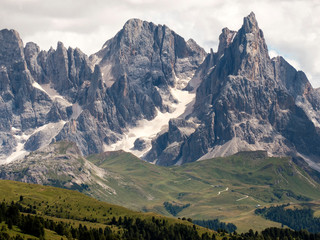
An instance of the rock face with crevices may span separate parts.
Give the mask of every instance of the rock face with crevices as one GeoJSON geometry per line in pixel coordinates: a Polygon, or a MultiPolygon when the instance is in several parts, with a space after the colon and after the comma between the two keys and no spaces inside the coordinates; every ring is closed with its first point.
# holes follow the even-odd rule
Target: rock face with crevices
{"type": "Polygon", "coordinates": [[[179,121],[190,121],[196,124],[193,132],[183,138],[172,140],[167,136],[179,136],[181,131],[177,132],[177,128],[169,127],[168,131],[160,134],[152,143],[152,148],[145,159],[161,165],[181,164],[211,157],[230,155],[243,150],[267,150],[269,155],[279,156],[288,155],[295,157],[307,156],[315,162],[320,162],[320,128],[319,94],[314,90],[303,72],[297,71],[281,57],[270,59],[262,31],[259,27],[254,14],[252,13],[244,19],[243,25],[238,32],[231,31],[225,28],[219,38],[220,44],[217,53],[210,52],[186,88],[192,89],[199,84],[196,93],[196,99],[192,113],[179,121]]]}
{"type": "Polygon", "coordinates": [[[99,52],[90,56],[90,60],[95,66],[92,80],[86,92],[87,96],[83,105],[83,111],[75,121],[67,123],[55,140],[67,139],[71,141],[76,141],[84,154],[102,152],[104,145],[109,145],[121,139],[127,128],[136,124],[138,120],[144,119],[151,120],[157,115],[157,111],[164,112],[169,112],[173,110],[170,105],[177,101],[171,94],[170,87],[184,87],[179,78],[190,78],[203,60],[206,53],[192,40],[186,41],[167,27],[132,18],[124,26],[122,30],[117,33],[115,37],[107,41],[99,52]]]}
{"type": "Polygon", "coordinates": [[[15,137],[16,131],[27,131],[32,128],[33,129],[45,124],[47,120],[47,113],[52,105],[52,100],[43,92],[33,86],[34,81],[26,63],[25,58],[23,44],[17,32],[13,30],[5,30],[0,31],[0,114],[0,156],[5,157],[13,152],[13,150],[17,145],[21,136],[15,137]]]}
{"type": "Polygon", "coordinates": [[[40,150],[35,151],[31,154],[24,158],[0,167],[0,179],[5,179],[29,183],[54,186],[64,188],[76,190],[83,192],[89,195],[93,195],[98,198],[102,198],[112,194],[116,195],[116,191],[108,185],[109,179],[122,179],[119,175],[112,173],[107,170],[98,167],[93,164],[81,156],[81,153],[75,143],[63,142],[51,144],[44,147],[40,150]]]}
{"type": "Polygon", "coordinates": [[[56,50],[52,48],[48,51],[42,51],[34,42],[27,43],[25,48],[17,32],[13,30],[0,30],[0,113],[0,139],[1,144],[0,151],[2,162],[8,162],[15,159],[20,152],[33,151],[55,141],[68,140],[76,143],[82,154],[101,153],[104,149],[104,145],[109,145],[119,140],[130,126],[135,126],[138,120],[144,119],[151,120],[156,116],[158,111],[165,113],[173,111],[171,104],[178,101],[171,94],[170,88],[184,88],[187,82],[201,63],[206,55],[205,51],[192,40],[186,41],[166,26],[158,25],[136,19],[130,19],[115,37],[107,41],[99,52],[88,57],[78,49],[65,48],[62,42],[58,42],[56,50]]]}
{"type": "Polygon", "coordinates": [[[244,19],[242,27],[236,32],[224,27],[219,38],[220,43],[216,53],[212,51],[208,54],[192,40],[187,41],[164,25],[158,25],[136,19],[130,19],[116,35],[105,43],[100,51],[88,57],[78,49],[66,48],[60,41],[55,49],[43,51],[34,43],[28,43],[24,46],[17,32],[5,29],[0,31],[0,163],[10,162],[27,153],[43,148],[54,142],[65,140],[75,143],[83,155],[103,152],[106,148],[131,137],[133,133],[129,131],[138,125],[141,132],[140,119],[145,125],[157,116],[164,117],[176,111],[173,106],[180,101],[182,89],[196,95],[194,99],[189,99],[185,113],[174,119],[165,119],[169,125],[160,127],[150,149],[150,137],[141,136],[131,141],[130,151],[148,152],[142,157],[146,160],[161,165],[177,165],[212,157],[230,155],[240,151],[255,150],[265,150],[270,155],[278,156],[289,155],[297,159],[303,159],[314,168],[320,170],[320,99],[318,90],[314,90],[303,72],[297,71],[281,57],[270,59],[262,30],[259,27],[255,15],[252,13],[244,19]]]}

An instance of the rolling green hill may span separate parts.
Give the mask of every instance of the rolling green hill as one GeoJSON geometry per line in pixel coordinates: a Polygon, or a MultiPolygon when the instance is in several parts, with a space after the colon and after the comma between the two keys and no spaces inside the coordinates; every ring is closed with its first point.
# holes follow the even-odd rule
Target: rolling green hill
{"type": "MultiPolygon", "coordinates": [[[[168,211],[164,208],[163,203],[168,201],[177,206],[191,204],[176,215],[185,216],[195,219],[206,219],[219,218],[236,224],[242,230],[248,230],[253,220],[258,224],[257,228],[262,229],[268,226],[280,226],[278,224],[264,220],[254,214],[255,207],[288,202],[296,203],[320,199],[319,185],[309,175],[288,158],[268,158],[264,152],[243,152],[229,157],[210,159],[175,167],[161,167],[144,162],[128,153],[122,152],[91,155],[88,159],[98,166],[123,175],[132,181],[133,186],[143,189],[144,193],[148,193],[151,199],[147,199],[143,195],[135,197],[135,204],[141,203],[144,210],[160,212],[168,215],[168,211]]],[[[129,202],[127,206],[131,207],[129,202]]]]}
{"type": "MultiPolygon", "coordinates": [[[[209,159],[179,166],[163,167],[155,165],[142,161],[133,155],[124,151],[110,152],[90,156],[86,158],[82,157],[74,144],[65,142],[60,142],[51,145],[47,148],[34,152],[21,161],[0,167],[0,177],[20,181],[37,183],[62,187],[80,191],[97,199],[126,207],[134,210],[154,212],[168,216],[183,217],[195,219],[218,219],[236,224],[240,231],[248,231],[253,221],[257,222],[255,227],[258,231],[271,226],[280,226],[280,224],[266,220],[260,216],[254,215],[254,210],[259,206],[269,206],[274,204],[310,202],[320,199],[319,184],[312,179],[304,170],[299,167],[289,158],[273,158],[267,157],[265,152],[242,152],[229,157],[209,159]]],[[[314,207],[319,205],[315,202],[314,207]]]]}
{"type": "MultiPolygon", "coordinates": [[[[125,231],[125,227],[120,226],[112,223],[113,219],[133,219],[135,222],[139,217],[140,221],[153,222],[155,218],[161,222],[165,221],[168,227],[177,224],[189,227],[194,229],[193,224],[185,220],[165,217],[154,213],[143,213],[130,210],[120,206],[99,201],[76,191],[72,191],[54,187],[23,183],[6,180],[0,180],[0,190],[1,202],[5,202],[9,204],[13,201],[30,210],[33,216],[36,215],[57,222],[64,222],[69,226],[78,227],[80,224],[89,228],[100,228],[104,229],[106,226],[110,227],[115,234],[117,236],[125,231]]],[[[15,226],[10,230],[5,227],[7,233],[12,236],[19,235],[27,238],[31,235],[24,234],[15,226]]],[[[45,229],[45,235],[46,239],[58,239],[65,238],[52,231],[45,229]]],[[[199,235],[206,233],[212,235],[213,231],[197,226],[196,229],[199,235]]],[[[1,230],[6,224],[0,221],[1,230]]]]}

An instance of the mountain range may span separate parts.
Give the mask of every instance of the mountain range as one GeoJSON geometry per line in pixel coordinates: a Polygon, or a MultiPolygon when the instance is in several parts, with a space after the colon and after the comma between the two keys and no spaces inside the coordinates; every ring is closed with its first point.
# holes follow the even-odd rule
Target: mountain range
{"type": "Polygon", "coordinates": [[[24,45],[16,30],[0,30],[0,149],[1,163],[7,163],[21,158],[31,152],[47,146],[51,143],[64,140],[75,143],[83,156],[107,151],[122,150],[128,151],[147,161],[163,166],[178,165],[219,156],[229,156],[240,151],[257,150],[266,150],[269,156],[291,156],[295,161],[319,171],[320,141],[320,99],[318,91],[313,89],[304,72],[296,71],[282,56],[270,59],[263,33],[259,27],[253,12],[245,18],[242,26],[237,32],[224,28],[220,36],[218,51],[207,53],[192,39],[187,41],[164,25],[158,25],[136,19],[130,19],[116,35],[105,43],[100,51],[88,57],[78,49],[66,48],[60,41],[55,49],[43,52],[36,44],[31,42],[24,45]]]}
{"type": "Polygon", "coordinates": [[[124,206],[134,210],[156,212],[167,216],[188,217],[195,219],[219,219],[236,224],[241,231],[248,231],[253,220],[257,230],[280,225],[253,214],[256,207],[284,203],[306,204],[319,212],[320,164],[320,99],[319,90],[313,88],[304,73],[295,69],[282,57],[270,58],[264,36],[253,13],[243,19],[243,26],[237,31],[222,28],[217,53],[212,50],[208,53],[192,39],[187,41],[166,26],[131,18],[116,35],[105,43],[100,51],[88,56],[79,49],[67,48],[59,41],[56,49],[42,50],[33,42],[24,45],[16,30],[0,30],[0,179],[5,179],[77,190],[97,199],[124,206]]]}

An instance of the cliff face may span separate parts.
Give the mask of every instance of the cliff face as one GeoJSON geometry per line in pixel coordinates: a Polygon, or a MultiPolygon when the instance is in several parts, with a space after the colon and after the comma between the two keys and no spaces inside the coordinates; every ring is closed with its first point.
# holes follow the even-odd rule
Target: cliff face
{"type": "Polygon", "coordinates": [[[138,120],[144,119],[151,120],[160,112],[171,112],[175,110],[171,105],[178,102],[171,93],[171,88],[183,89],[207,53],[192,40],[186,41],[167,27],[133,19],[127,22],[119,33],[113,38],[106,42],[100,51],[89,58],[78,49],[66,49],[60,41],[55,49],[41,51],[35,43],[27,43],[25,48],[17,32],[6,30],[0,31],[0,56],[1,100],[0,138],[3,144],[0,150],[2,160],[10,161],[27,151],[33,151],[52,142],[66,139],[75,142],[83,154],[103,152],[105,145],[111,144],[120,140],[128,127],[135,126],[138,120]]]}
{"type": "Polygon", "coordinates": [[[67,140],[75,143],[83,155],[121,149],[132,152],[148,161],[163,165],[181,164],[211,157],[230,155],[243,150],[266,150],[269,155],[281,156],[286,155],[304,159],[316,169],[320,170],[318,163],[320,154],[320,99],[318,91],[314,90],[303,72],[297,71],[281,57],[270,59],[262,30],[260,29],[253,13],[244,18],[243,25],[237,32],[224,28],[219,38],[220,42],[217,53],[212,51],[208,54],[192,40],[187,41],[164,25],[157,25],[136,19],[129,20],[114,38],[107,41],[100,51],[88,57],[78,49],[66,48],[59,42],[56,49],[41,51],[35,43],[27,43],[25,48],[17,32],[10,30],[0,30],[0,159],[2,163],[10,162],[32,151],[46,146],[55,141],[67,140]]]}
{"type": "Polygon", "coordinates": [[[78,142],[83,153],[87,154],[97,152],[102,152],[105,146],[121,141],[128,128],[135,126],[140,119],[152,120],[157,116],[158,111],[163,113],[175,111],[170,105],[177,102],[169,89],[174,88],[181,89],[185,86],[205,57],[206,52],[192,40],[186,41],[167,27],[135,19],[128,21],[115,37],[107,41],[99,52],[90,56],[91,63],[96,65],[93,78],[87,91],[87,96],[82,107],[86,112],[73,122],[68,123],[56,138],[56,140],[66,139],[78,142]]]}
{"type": "Polygon", "coordinates": [[[255,150],[262,149],[267,150],[270,155],[285,155],[298,156],[305,155],[320,156],[319,139],[319,96],[312,88],[304,73],[296,70],[281,57],[270,59],[264,37],[252,12],[248,17],[244,18],[243,27],[236,33],[224,28],[220,38],[220,44],[217,53],[210,53],[195,75],[199,80],[194,79],[189,83],[200,82],[196,92],[196,99],[192,113],[181,119],[175,128],[171,127],[167,132],[163,133],[153,142],[151,150],[145,158],[152,161],[156,158],[157,164],[164,165],[180,164],[216,156],[230,155],[242,150],[255,150]],[[193,129],[187,135],[183,125],[194,123],[193,129]],[[179,139],[171,139],[171,135],[180,135],[175,132],[177,131],[184,136],[179,139]]]}

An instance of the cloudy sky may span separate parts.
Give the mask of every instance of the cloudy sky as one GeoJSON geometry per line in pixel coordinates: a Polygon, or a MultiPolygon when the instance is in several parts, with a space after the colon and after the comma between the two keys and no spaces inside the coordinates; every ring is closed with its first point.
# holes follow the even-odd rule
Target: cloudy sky
{"type": "Polygon", "coordinates": [[[186,39],[192,38],[208,52],[211,47],[216,52],[218,36],[224,26],[236,31],[242,26],[243,17],[253,11],[265,36],[271,56],[282,55],[298,69],[305,72],[314,87],[320,87],[320,0],[0,0],[0,28],[16,29],[25,43],[31,41],[35,42],[44,50],[48,50],[51,46],[56,47],[57,41],[61,41],[67,46],[78,47],[84,52],[89,55],[99,50],[105,41],[114,36],[129,18],[138,18],[160,24],[165,24],[186,39]]]}

